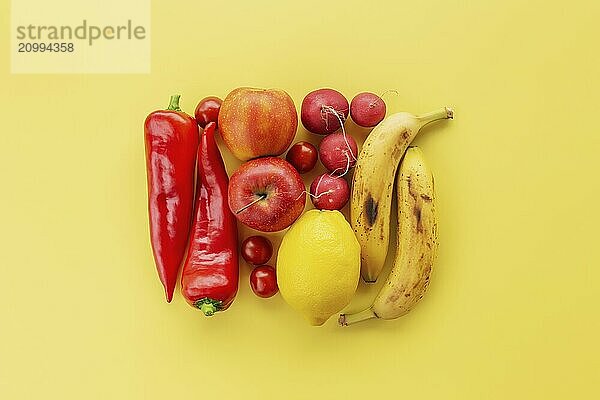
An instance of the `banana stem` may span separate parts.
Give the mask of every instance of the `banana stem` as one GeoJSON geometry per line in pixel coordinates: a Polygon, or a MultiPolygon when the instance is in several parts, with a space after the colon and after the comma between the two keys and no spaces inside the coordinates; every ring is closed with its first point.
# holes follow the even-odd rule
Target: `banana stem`
{"type": "Polygon", "coordinates": [[[454,112],[450,107],[446,107],[427,113],[416,118],[420,121],[422,127],[432,122],[443,119],[454,119],[454,112]]]}
{"type": "Polygon", "coordinates": [[[378,318],[371,308],[369,308],[362,311],[352,314],[341,314],[339,318],[338,323],[342,326],[346,326],[363,321],[374,318],[378,318]]]}

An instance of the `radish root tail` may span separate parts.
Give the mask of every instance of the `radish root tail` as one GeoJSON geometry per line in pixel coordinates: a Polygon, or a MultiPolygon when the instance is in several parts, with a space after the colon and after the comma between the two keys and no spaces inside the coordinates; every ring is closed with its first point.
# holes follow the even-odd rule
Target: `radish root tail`
{"type": "MultiPolygon", "coordinates": [[[[332,176],[336,175],[337,171],[344,169],[344,171],[341,175],[338,176],[342,177],[345,176],[349,171],[351,162],[350,155],[349,157],[348,152],[344,151],[344,155],[345,155],[347,160],[345,168],[345,170],[344,167],[340,167],[333,170],[329,175],[332,176]]],[[[356,160],[356,158],[353,159],[356,160]]]]}
{"type": "Polygon", "coordinates": [[[323,192],[317,195],[314,195],[309,192],[306,191],[306,190],[301,193],[296,199],[297,200],[304,194],[306,194],[312,198],[317,199],[324,195],[328,194],[333,193],[333,190],[331,189],[328,190],[323,192]]]}
{"type": "MultiPolygon", "coordinates": [[[[336,117],[339,121],[342,132],[343,137],[347,147],[348,151],[344,153],[348,159],[346,170],[341,176],[345,176],[349,168],[349,164],[353,161],[357,161],[356,155],[354,154],[347,138],[347,134],[344,126],[343,113],[337,111],[331,106],[322,106],[322,110],[321,112],[326,114],[330,113],[336,117]]],[[[326,125],[328,120],[326,117],[326,125]]]]}
{"type": "Polygon", "coordinates": [[[390,93],[394,93],[395,95],[399,95],[399,94],[398,90],[392,89],[388,89],[380,95],[377,95],[378,98],[374,101],[370,103],[369,104],[369,108],[373,108],[377,105],[380,100],[383,101],[383,97],[387,94],[390,93]]]}
{"type": "Polygon", "coordinates": [[[341,129],[342,128],[343,129],[344,124],[345,120],[345,116],[343,112],[342,111],[338,111],[332,106],[326,105],[322,105],[321,108],[320,115],[321,113],[321,118],[325,121],[326,129],[328,132],[329,130],[329,119],[327,118],[327,114],[331,114],[339,121],[341,129]]]}

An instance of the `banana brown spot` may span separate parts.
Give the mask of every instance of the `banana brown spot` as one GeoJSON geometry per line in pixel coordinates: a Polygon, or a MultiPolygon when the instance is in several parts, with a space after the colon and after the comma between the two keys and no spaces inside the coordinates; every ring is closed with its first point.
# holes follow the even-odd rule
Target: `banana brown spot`
{"type": "Polygon", "coordinates": [[[393,303],[397,301],[399,299],[400,295],[399,293],[395,292],[386,299],[386,303],[393,303]]]}
{"type": "Polygon", "coordinates": [[[377,218],[378,212],[378,203],[374,200],[370,194],[369,194],[365,202],[365,206],[366,218],[369,228],[373,226],[377,218]]]}
{"type": "Polygon", "coordinates": [[[416,205],[415,206],[413,209],[413,212],[416,218],[417,223],[416,224],[417,231],[421,233],[423,232],[423,227],[421,218],[421,214],[422,210],[420,206],[416,205]]]}

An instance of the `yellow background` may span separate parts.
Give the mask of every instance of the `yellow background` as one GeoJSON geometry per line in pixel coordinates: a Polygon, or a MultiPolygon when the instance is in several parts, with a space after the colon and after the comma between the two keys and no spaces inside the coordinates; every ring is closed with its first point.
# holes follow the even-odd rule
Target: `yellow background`
{"type": "MultiPolygon", "coordinates": [[[[152,73],[147,75],[10,75],[8,1],[0,5],[0,81],[0,398],[5,399],[273,399],[347,398],[476,399],[591,399],[600,397],[598,205],[600,70],[598,47],[600,6],[594,1],[259,1],[204,1],[152,2],[152,73]],[[373,321],[342,329],[332,319],[322,328],[312,328],[278,297],[266,301],[253,296],[248,285],[249,266],[242,264],[239,296],[230,310],[209,320],[187,306],[179,295],[167,306],[154,269],[148,240],[142,122],[148,112],[167,105],[169,94],[181,92],[183,108],[190,113],[204,95],[223,95],[240,85],[286,88],[298,105],[307,91],[324,86],[334,87],[350,98],[360,91],[399,90],[386,96],[389,111],[426,112],[446,104],[455,107],[457,119],[428,129],[415,142],[422,147],[436,174],[441,248],[430,291],[412,314],[394,322],[373,321]]],[[[362,286],[349,311],[366,306],[376,290],[362,286]]],[[[351,128],[357,140],[366,132],[351,128]]]]}

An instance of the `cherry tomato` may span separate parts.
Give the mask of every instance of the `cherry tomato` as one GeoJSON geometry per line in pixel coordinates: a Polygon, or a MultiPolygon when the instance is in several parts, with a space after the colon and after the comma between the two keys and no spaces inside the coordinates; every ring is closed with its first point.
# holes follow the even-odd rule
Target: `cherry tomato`
{"type": "Polygon", "coordinates": [[[289,150],[286,156],[286,160],[291,164],[292,164],[297,171],[302,174],[307,172],[313,169],[318,159],[318,152],[315,146],[308,142],[300,141],[293,145],[289,150]]]}
{"type": "Polygon", "coordinates": [[[250,284],[253,291],[257,296],[264,298],[273,297],[278,291],[276,272],[272,266],[264,265],[255,268],[251,273],[250,278],[250,284]]]}
{"type": "Polygon", "coordinates": [[[243,241],[241,248],[242,257],[249,263],[255,265],[260,265],[268,262],[272,255],[273,249],[271,242],[266,238],[262,236],[250,236],[243,241]]]}
{"type": "Polygon", "coordinates": [[[203,128],[210,122],[218,123],[218,116],[222,102],[222,100],[217,97],[211,96],[203,99],[199,102],[195,110],[195,118],[199,126],[203,128]]]}

